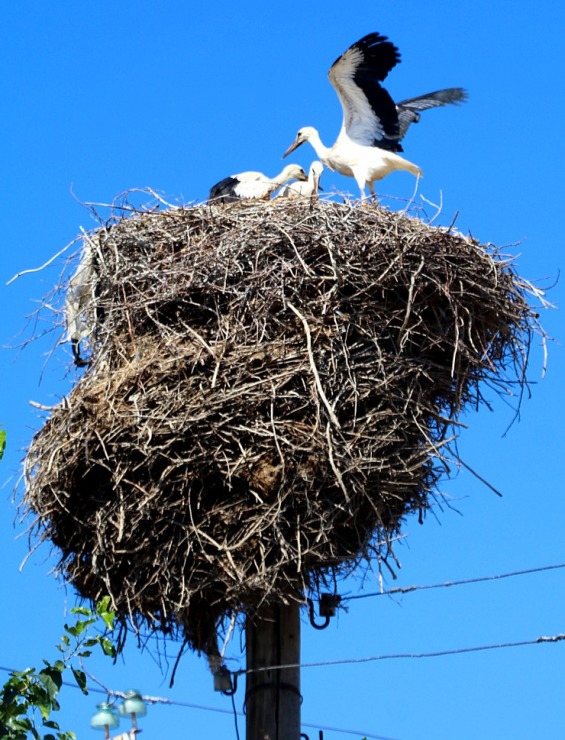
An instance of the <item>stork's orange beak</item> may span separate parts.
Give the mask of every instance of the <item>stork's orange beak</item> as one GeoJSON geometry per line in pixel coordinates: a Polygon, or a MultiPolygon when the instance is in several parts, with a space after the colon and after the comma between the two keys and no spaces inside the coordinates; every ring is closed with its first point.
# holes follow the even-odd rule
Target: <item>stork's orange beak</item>
{"type": "Polygon", "coordinates": [[[283,160],[285,158],[299,146],[305,141],[301,141],[297,138],[290,146],[285,152],[282,156],[283,160]]]}

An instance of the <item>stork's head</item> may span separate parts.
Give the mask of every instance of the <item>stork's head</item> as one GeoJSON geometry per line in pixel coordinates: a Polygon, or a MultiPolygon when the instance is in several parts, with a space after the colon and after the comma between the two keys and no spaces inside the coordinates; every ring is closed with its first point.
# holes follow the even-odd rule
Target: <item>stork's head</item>
{"type": "Polygon", "coordinates": [[[303,168],[296,164],[292,164],[287,166],[283,169],[283,175],[286,181],[293,179],[302,181],[306,181],[308,178],[303,168]]]}
{"type": "Polygon", "coordinates": [[[308,141],[317,134],[317,130],[312,127],[302,127],[298,132],[295,140],[283,155],[283,159],[284,158],[293,151],[299,146],[308,141]]]}

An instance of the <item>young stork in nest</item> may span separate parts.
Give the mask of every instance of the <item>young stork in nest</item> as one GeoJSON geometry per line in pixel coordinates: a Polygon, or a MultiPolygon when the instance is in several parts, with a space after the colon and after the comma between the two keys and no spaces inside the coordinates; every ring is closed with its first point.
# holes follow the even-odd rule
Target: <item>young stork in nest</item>
{"type": "Polygon", "coordinates": [[[390,95],[380,84],[401,59],[398,50],[385,36],[372,32],[356,42],[341,56],[333,64],[329,71],[329,78],[339,97],[343,111],[343,121],[341,131],[334,145],[329,148],[322,143],[318,131],[312,127],[305,127],[299,130],[296,139],[283,156],[284,157],[308,140],[315,150],[318,157],[328,168],[355,179],[361,191],[361,199],[365,200],[365,184],[375,199],[374,182],[397,170],[406,170],[419,177],[423,174],[420,168],[397,154],[403,151],[400,143],[411,123],[419,121],[421,111],[451,103],[458,103],[467,99],[467,92],[461,88],[449,88],[406,100],[395,104],[390,95]]]}
{"type": "Polygon", "coordinates": [[[307,181],[289,183],[278,193],[277,198],[284,197],[288,198],[307,197],[317,197],[320,188],[319,181],[324,168],[320,161],[314,160],[310,167],[307,181]]]}
{"type": "Polygon", "coordinates": [[[226,177],[211,188],[209,196],[209,202],[220,203],[230,203],[245,199],[253,199],[268,200],[272,194],[286,183],[293,179],[304,181],[308,179],[303,169],[299,165],[292,164],[287,166],[276,177],[270,178],[260,172],[249,171],[226,177]]]}

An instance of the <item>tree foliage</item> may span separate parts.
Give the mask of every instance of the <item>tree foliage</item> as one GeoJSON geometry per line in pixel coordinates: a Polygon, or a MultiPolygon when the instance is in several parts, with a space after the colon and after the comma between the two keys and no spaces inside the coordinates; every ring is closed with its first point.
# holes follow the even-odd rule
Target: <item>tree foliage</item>
{"type": "Polygon", "coordinates": [[[4,429],[0,429],[0,461],[2,458],[5,450],[6,444],[6,432],[4,429]]]}
{"type": "Polygon", "coordinates": [[[88,694],[87,678],[82,666],[82,661],[90,656],[97,645],[106,656],[115,657],[117,649],[108,634],[114,627],[114,613],[109,610],[109,596],[97,603],[95,612],[85,607],[77,607],[70,610],[75,618],[74,624],[64,624],[64,632],[57,647],[62,656],[53,662],[44,661],[42,669],[31,668],[13,672],[0,691],[0,739],[5,740],[25,740],[29,737],[41,740],[40,731],[47,731],[42,740],[75,740],[75,732],[62,731],[58,723],[52,719],[52,713],[60,709],[58,697],[65,676],[70,673],[83,694],[88,694]],[[102,622],[103,632],[95,632],[102,622]]]}

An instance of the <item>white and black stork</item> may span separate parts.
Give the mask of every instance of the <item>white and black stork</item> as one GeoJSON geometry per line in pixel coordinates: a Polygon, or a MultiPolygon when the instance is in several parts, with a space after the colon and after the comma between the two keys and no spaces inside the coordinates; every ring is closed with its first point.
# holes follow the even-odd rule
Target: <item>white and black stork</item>
{"type": "Polygon", "coordinates": [[[287,184],[278,194],[277,198],[283,197],[288,198],[296,198],[317,197],[320,188],[319,183],[321,175],[323,171],[323,165],[320,161],[316,160],[311,163],[307,181],[298,181],[287,184]]]}
{"type": "Polygon", "coordinates": [[[291,180],[307,181],[307,175],[300,166],[293,164],[286,166],[276,177],[270,178],[260,172],[249,171],[226,177],[211,188],[208,201],[214,203],[231,203],[246,199],[253,199],[268,200],[275,191],[291,180]]]}
{"type": "Polygon", "coordinates": [[[373,183],[396,170],[406,170],[417,176],[422,176],[421,168],[398,155],[403,151],[400,143],[411,123],[419,121],[421,111],[448,104],[456,104],[466,100],[467,94],[463,88],[449,88],[405,100],[396,104],[387,91],[380,84],[401,59],[397,47],[384,36],[377,33],[371,33],[356,42],[334,62],[329,71],[329,78],[339,97],[343,111],[343,122],[339,136],[332,147],[327,147],[322,143],[318,131],[312,127],[305,127],[300,129],[295,140],[285,153],[284,157],[308,140],[315,150],[318,157],[328,168],[355,179],[365,201],[365,184],[375,198],[373,183]]]}

